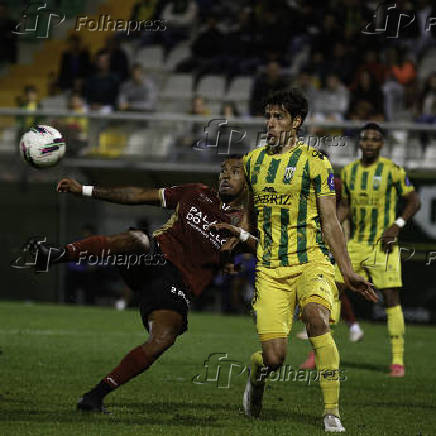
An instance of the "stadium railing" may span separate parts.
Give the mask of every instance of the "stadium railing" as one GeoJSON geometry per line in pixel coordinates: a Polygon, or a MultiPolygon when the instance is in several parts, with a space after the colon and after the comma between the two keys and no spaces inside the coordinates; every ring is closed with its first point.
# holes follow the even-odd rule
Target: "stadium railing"
{"type": "MultiPolygon", "coordinates": [[[[221,160],[223,155],[231,153],[243,153],[258,146],[264,138],[265,124],[262,118],[239,117],[226,120],[222,115],[201,116],[170,113],[113,112],[109,113],[88,112],[82,113],[60,110],[40,110],[31,112],[15,108],[0,108],[0,156],[16,153],[20,135],[34,123],[47,124],[57,127],[65,136],[68,147],[64,165],[87,167],[127,167],[160,168],[192,171],[192,163],[203,171],[215,171],[217,162],[221,160]]],[[[404,122],[379,123],[386,133],[385,145],[382,154],[410,170],[436,171],[436,125],[404,122]]],[[[327,151],[333,164],[339,168],[358,156],[357,132],[366,121],[321,121],[307,120],[301,132],[302,139],[310,145],[327,151]]]]}

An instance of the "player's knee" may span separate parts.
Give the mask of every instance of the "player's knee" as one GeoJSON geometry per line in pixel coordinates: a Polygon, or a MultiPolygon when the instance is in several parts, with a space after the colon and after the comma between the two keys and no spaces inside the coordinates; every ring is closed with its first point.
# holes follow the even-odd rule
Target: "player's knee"
{"type": "Polygon", "coordinates": [[[159,355],[172,346],[175,342],[177,337],[177,333],[171,330],[163,331],[156,334],[152,334],[149,339],[148,343],[149,347],[153,354],[159,355]]]}
{"type": "Polygon", "coordinates": [[[329,313],[327,309],[323,306],[317,303],[309,303],[303,308],[302,318],[306,325],[309,336],[318,336],[326,333],[329,329],[329,313]]]}
{"type": "Polygon", "coordinates": [[[270,352],[263,355],[263,362],[266,367],[271,371],[275,371],[279,369],[283,364],[284,362],[286,357],[284,353],[276,352],[270,352]]]}

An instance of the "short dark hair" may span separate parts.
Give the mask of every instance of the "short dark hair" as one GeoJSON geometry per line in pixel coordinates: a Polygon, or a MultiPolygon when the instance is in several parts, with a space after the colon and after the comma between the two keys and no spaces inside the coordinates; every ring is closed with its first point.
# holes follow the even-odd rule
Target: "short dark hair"
{"type": "Polygon", "coordinates": [[[306,98],[301,91],[297,88],[291,88],[274,92],[267,97],[264,102],[264,106],[271,105],[283,106],[286,111],[290,114],[293,119],[297,116],[300,116],[303,122],[307,116],[308,110],[308,102],[306,98]]]}
{"type": "Polygon", "coordinates": [[[384,133],[383,131],[377,123],[367,123],[360,129],[359,134],[360,135],[363,131],[368,130],[374,130],[378,131],[384,138],[384,133]]]}

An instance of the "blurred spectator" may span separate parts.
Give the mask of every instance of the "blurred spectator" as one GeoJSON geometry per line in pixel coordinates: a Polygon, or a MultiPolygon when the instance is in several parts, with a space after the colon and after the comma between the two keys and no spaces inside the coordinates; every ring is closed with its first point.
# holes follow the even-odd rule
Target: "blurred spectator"
{"type": "Polygon", "coordinates": [[[273,2],[265,0],[259,2],[255,9],[257,11],[256,32],[259,36],[259,40],[258,44],[263,58],[270,60],[280,60],[282,64],[286,63],[285,55],[292,33],[292,27],[289,22],[288,18],[290,14],[286,2],[277,0],[273,2]]]}
{"type": "Polygon", "coordinates": [[[206,116],[210,115],[210,110],[205,104],[203,97],[199,96],[196,96],[192,99],[191,108],[189,112],[190,115],[199,115],[206,116]]]}
{"type": "MultiPolygon", "coordinates": [[[[37,88],[32,85],[26,85],[22,96],[18,96],[16,100],[17,104],[20,109],[24,109],[31,112],[37,111],[40,107],[37,88]]],[[[34,125],[38,124],[40,118],[33,116],[18,116],[17,119],[21,131],[26,130],[34,125]]]]}
{"type": "Polygon", "coordinates": [[[62,56],[58,81],[59,87],[65,90],[73,88],[76,79],[83,79],[89,75],[91,68],[90,59],[88,50],[83,47],[82,46],[81,40],[79,35],[75,33],[69,36],[67,41],[68,45],[67,50],[62,53],[62,56]]]}
{"type": "Polygon", "coordinates": [[[353,56],[349,49],[347,45],[342,42],[336,42],[333,47],[333,53],[331,57],[329,55],[329,62],[327,66],[328,74],[334,74],[338,75],[342,83],[349,87],[352,75],[355,68],[353,56]]]}
{"type": "Polygon", "coordinates": [[[407,55],[403,50],[399,50],[397,53],[396,59],[394,63],[391,67],[390,73],[394,76],[401,85],[405,86],[409,85],[415,81],[416,75],[416,71],[415,64],[409,59],[408,59],[407,55]]]}
{"type": "Polygon", "coordinates": [[[160,16],[165,23],[167,29],[161,33],[162,41],[165,51],[165,55],[168,55],[169,51],[179,42],[188,38],[189,34],[195,23],[197,12],[197,3],[193,0],[168,0],[160,16]]]}
{"type": "Polygon", "coordinates": [[[312,52],[321,52],[325,58],[330,57],[332,50],[332,42],[340,40],[342,35],[341,32],[342,29],[338,26],[337,21],[334,15],[328,12],[323,18],[322,25],[320,29],[318,34],[313,38],[311,44],[311,48],[312,52]]]}
{"type": "Polygon", "coordinates": [[[17,58],[16,35],[11,32],[15,30],[17,22],[10,17],[9,14],[6,3],[4,2],[0,2],[0,64],[4,62],[11,63],[16,63],[17,58]]]}
{"type": "Polygon", "coordinates": [[[374,119],[383,120],[383,111],[384,107],[383,94],[381,89],[369,72],[366,70],[362,70],[358,77],[358,81],[355,86],[350,89],[350,103],[349,112],[353,113],[355,117],[357,108],[359,113],[365,112],[364,113],[371,118],[361,118],[364,119],[374,119]]]}
{"type": "Polygon", "coordinates": [[[225,119],[236,117],[239,117],[240,115],[235,103],[236,102],[228,101],[223,103],[221,107],[220,114],[224,116],[225,119]]]}
{"type": "Polygon", "coordinates": [[[254,116],[264,116],[264,101],[269,94],[271,93],[288,87],[288,81],[281,76],[281,68],[279,64],[273,61],[274,62],[269,62],[266,68],[266,72],[257,77],[254,82],[250,97],[250,114],[254,116]]]}
{"type": "Polygon", "coordinates": [[[255,30],[254,18],[252,13],[249,9],[245,9],[240,12],[236,26],[225,36],[226,55],[228,56],[227,65],[227,72],[230,77],[237,75],[246,75],[255,73],[261,61],[260,44],[260,36],[255,30]]]}
{"type": "Polygon", "coordinates": [[[129,61],[127,56],[124,50],[120,46],[120,39],[114,36],[107,38],[105,50],[109,53],[110,63],[110,71],[118,76],[119,81],[122,82],[126,80],[129,75],[129,61]]]}
{"type": "Polygon", "coordinates": [[[209,17],[207,21],[206,28],[197,35],[191,45],[191,56],[187,59],[183,60],[177,67],[176,70],[180,72],[190,72],[194,71],[196,74],[196,82],[204,74],[221,72],[223,68],[222,59],[221,58],[224,53],[224,48],[223,44],[224,36],[217,27],[217,20],[213,17],[209,17]]]}
{"type": "Polygon", "coordinates": [[[87,79],[84,90],[87,103],[90,107],[91,110],[96,110],[109,111],[113,109],[115,105],[118,93],[119,84],[119,80],[118,76],[110,71],[110,62],[109,53],[101,49],[96,55],[95,60],[95,65],[96,73],[87,79]]]}
{"type": "Polygon", "coordinates": [[[379,84],[383,83],[388,72],[387,68],[384,64],[380,62],[379,55],[376,51],[371,49],[365,52],[363,58],[363,62],[358,68],[355,75],[356,81],[360,77],[360,73],[365,70],[368,71],[377,82],[379,84]]]}
{"type": "Polygon", "coordinates": [[[326,80],[326,86],[316,93],[315,98],[313,103],[315,107],[313,117],[319,120],[332,120],[339,121],[344,119],[344,115],[348,108],[349,104],[349,94],[348,90],[340,81],[339,77],[334,74],[330,74],[326,80]]]}
{"type": "Polygon", "coordinates": [[[135,64],[132,68],[131,79],[121,85],[120,92],[118,98],[118,106],[120,110],[139,111],[152,111],[155,107],[157,96],[157,91],[154,82],[148,77],[144,76],[141,64],[135,64]]]}
{"type": "Polygon", "coordinates": [[[155,17],[159,0],[141,0],[133,5],[130,19],[133,21],[148,21],[155,17]]]}
{"type": "Polygon", "coordinates": [[[59,128],[62,132],[68,146],[70,155],[76,155],[86,146],[88,130],[88,119],[82,115],[86,114],[86,108],[82,96],[76,92],[72,92],[69,97],[68,106],[68,110],[69,110],[83,116],[72,116],[60,119],[55,128],[59,128]]]}
{"type": "Polygon", "coordinates": [[[422,104],[421,111],[421,115],[425,116],[434,114],[434,106],[436,102],[436,71],[430,74],[425,81],[422,94],[420,101],[422,104]]]}
{"type": "Polygon", "coordinates": [[[392,74],[389,74],[386,79],[382,87],[384,98],[384,111],[385,117],[387,121],[393,121],[397,119],[400,115],[404,108],[404,88],[398,82],[392,74]]]}
{"type": "Polygon", "coordinates": [[[329,64],[325,60],[323,53],[318,51],[312,53],[308,63],[305,68],[306,70],[310,72],[311,76],[316,80],[316,84],[319,88],[323,82],[324,83],[330,67],[329,64]]]}

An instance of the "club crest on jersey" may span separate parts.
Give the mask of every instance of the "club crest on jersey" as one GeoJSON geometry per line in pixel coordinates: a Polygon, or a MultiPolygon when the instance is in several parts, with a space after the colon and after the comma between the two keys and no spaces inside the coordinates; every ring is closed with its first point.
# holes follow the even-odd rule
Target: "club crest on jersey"
{"type": "Polygon", "coordinates": [[[327,179],[327,183],[331,192],[333,192],[335,191],[334,174],[332,173],[330,173],[327,179]]]}
{"type": "Polygon", "coordinates": [[[382,177],[380,176],[374,176],[373,181],[373,187],[374,189],[378,189],[381,183],[382,179],[382,177]]]}
{"type": "Polygon", "coordinates": [[[285,170],[284,179],[283,177],[283,182],[288,183],[292,180],[294,173],[296,169],[296,167],[287,167],[285,170]]]}

